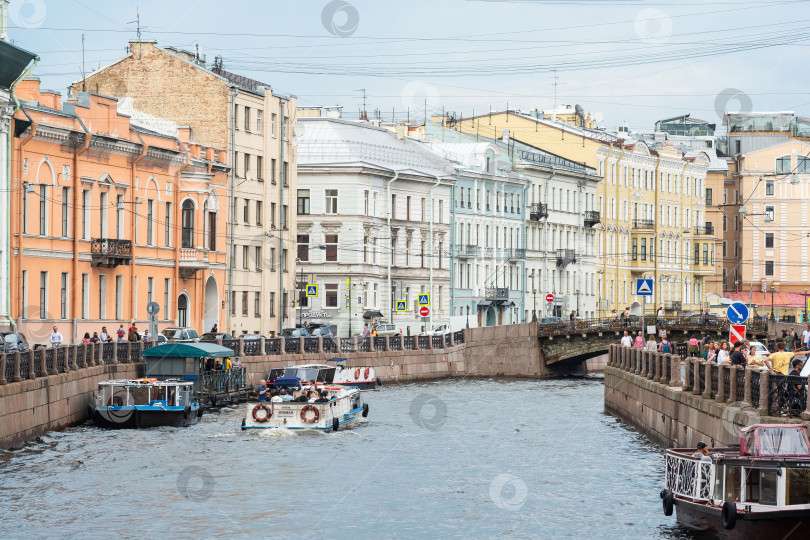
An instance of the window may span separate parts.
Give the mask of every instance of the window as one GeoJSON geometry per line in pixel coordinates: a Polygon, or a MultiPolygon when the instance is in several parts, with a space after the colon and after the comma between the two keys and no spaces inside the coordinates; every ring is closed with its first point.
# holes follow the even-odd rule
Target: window
{"type": "Polygon", "coordinates": [[[217,213],[213,212],[208,212],[208,246],[207,246],[210,251],[216,251],[217,223],[217,213]]]}
{"type": "Polygon", "coordinates": [[[709,251],[708,248],[709,244],[705,243],[703,245],[703,264],[708,266],[709,262],[709,254],[708,256],[709,251]]]}
{"type": "Polygon", "coordinates": [[[147,202],[147,225],[146,244],[151,246],[154,245],[154,200],[149,199],[147,202]]]}
{"type": "Polygon", "coordinates": [[[337,244],[338,242],[338,235],[330,234],[325,235],[326,251],[326,262],[337,262],[337,258],[338,248],[337,244]]]}
{"type": "Polygon", "coordinates": [[[257,134],[262,132],[263,112],[262,110],[258,109],[257,108],[256,115],[256,130],[257,134]]]}
{"type": "Polygon", "coordinates": [[[257,156],[256,159],[256,177],[258,181],[263,182],[263,157],[261,156],[257,156]]]}
{"type": "Polygon", "coordinates": [[[83,272],[82,277],[82,293],[81,316],[82,319],[89,319],[89,274],[83,272]]]}
{"type": "Polygon", "coordinates": [[[426,243],[423,239],[421,242],[421,249],[420,256],[421,260],[420,264],[421,268],[425,268],[425,257],[426,243]]]}
{"type": "Polygon", "coordinates": [[[271,121],[270,125],[271,131],[271,136],[274,137],[276,136],[276,132],[277,114],[273,113],[271,113],[271,121]]]}
{"type": "Polygon", "coordinates": [[[165,205],[165,246],[170,248],[171,244],[171,203],[166,202],[165,205]]]}
{"type": "Polygon", "coordinates": [[[250,171],[251,155],[246,153],[244,155],[244,173],[243,175],[246,179],[249,171],[250,171]]]}
{"type": "Polygon", "coordinates": [[[271,183],[275,185],[276,183],[276,159],[271,159],[270,162],[270,177],[271,183]]]}
{"type": "Polygon", "coordinates": [[[804,156],[797,156],[797,160],[796,173],[806,173],[810,172],[810,157],[804,156]]]}
{"type": "Polygon", "coordinates": [[[261,316],[260,311],[260,292],[254,292],[254,315],[257,319],[261,316]]]}
{"type": "Polygon", "coordinates": [[[250,112],[251,112],[249,107],[245,107],[244,112],[244,130],[250,132],[251,130],[251,123],[250,119],[251,115],[250,112]]]}
{"type": "Polygon", "coordinates": [[[338,288],[337,284],[325,284],[324,288],[325,292],[325,307],[337,307],[337,288],[338,288]]]}
{"type": "Polygon", "coordinates": [[[334,189],[326,189],[325,192],[325,214],[337,214],[338,210],[338,190],[334,189]]]}
{"type": "Polygon", "coordinates": [[[40,295],[39,299],[40,307],[40,319],[48,319],[47,308],[47,301],[48,299],[47,294],[48,272],[40,272],[40,295]]]}
{"type": "Polygon", "coordinates": [[[46,197],[47,197],[45,184],[40,186],[39,219],[39,234],[43,236],[47,234],[46,211],[46,197]]]}
{"type": "Polygon", "coordinates": [[[66,319],[69,317],[68,312],[68,289],[69,285],[68,280],[68,273],[61,273],[60,290],[60,315],[62,319],[66,319]]]}
{"type": "Polygon", "coordinates": [[[774,274],[774,261],[765,261],[765,275],[768,276],[773,276],[774,274]]]}
{"type": "Polygon", "coordinates": [[[776,159],[776,173],[791,173],[791,155],[786,155],[776,159]]]}
{"type": "Polygon", "coordinates": [[[243,261],[242,268],[248,270],[249,268],[249,246],[242,246],[242,263],[243,261]]]}
{"type": "Polygon", "coordinates": [[[262,201],[256,201],[256,208],[255,215],[256,223],[257,227],[262,225],[262,220],[263,208],[262,201]]]}
{"type": "Polygon", "coordinates": [[[712,189],[708,187],[705,191],[706,195],[706,203],[705,201],[706,206],[711,206],[712,204],[712,189]]]}
{"type": "MultiPolygon", "coordinates": [[[[310,190],[306,189],[297,189],[297,215],[308,215],[310,212],[310,190]]],[[[366,198],[366,215],[368,210],[368,191],[365,192],[366,198]]]]}
{"type": "Polygon", "coordinates": [[[123,239],[124,227],[124,195],[116,195],[116,238],[123,239]]]}
{"type": "Polygon", "coordinates": [[[249,293],[247,291],[243,291],[242,294],[242,316],[247,316],[248,314],[248,297],[249,293]]]}
{"type": "Polygon", "coordinates": [[[82,239],[89,239],[90,231],[90,190],[82,190],[82,239]]]}
{"type": "Polygon", "coordinates": [[[641,257],[640,257],[642,261],[646,261],[647,253],[647,239],[645,238],[641,238],[641,257]]]}
{"type": "Polygon", "coordinates": [[[364,215],[368,216],[369,214],[369,192],[368,190],[364,190],[364,215]]]}
{"type": "Polygon", "coordinates": [[[637,252],[638,248],[637,243],[637,238],[633,237],[635,238],[632,238],[632,243],[631,260],[636,261],[637,259],[637,252]]]}
{"type": "Polygon", "coordinates": [[[281,218],[282,222],[281,224],[284,230],[288,230],[288,206],[286,205],[282,205],[282,213],[281,218]]]}
{"type": "Polygon", "coordinates": [[[276,203],[272,202],[271,201],[270,214],[270,223],[272,229],[276,228],[276,203]]]}
{"type": "Polygon", "coordinates": [[[727,216],[724,215],[722,221],[722,228],[724,232],[727,231],[727,216]]]}
{"type": "Polygon", "coordinates": [[[774,180],[766,180],[765,187],[765,195],[768,196],[773,196],[774,194],[774,180]]]}
{"type": "MultiPolygon", "coordinates": [[[[406,199],[406,220],[410,221],[411,217],[411,196],[407,196],[406,199]]],[[[462,191],[463,193],[463,189],[462,187],[462,191]]]]}
{"type": "Polygon", "coordinates": [[[735,140],[735,153],[739,154],[740,152],[741,154],[741,141],[739,140],[735,140]]]}
{"type": "Polygon", "coordinates": [[[772,233],[766,233],[765,236],[765,247],[768,248],[773,248],[774,246],[774,234],[772,233]]]}
{"type": "Polygon", "coordinates": [[[181,248],[193,248],[194,236],[194,205],[192,201],[187,199],[182,204],[182,220],[181,233],[182,235],[181,248]]]}
{"type": "Polygon", "coordinates": [[[116,296],[115,303],[116,301],[115,311],[115,315],[118,320],[123,318],[123,275],[116,275],[116,288],[115,292],[116,296]]]}
{"type": "MultiPolygon", "coordinates": [[[[297,237],[297,257],[300,261],[305,262],[309,262],[309,235],[299,234],[297,237]]],[[[364,245],[364,254],[365,252],[365,243],[364,245]]]]}
{"type": "Polygon", "coordinates": [[[262,271],[261,260],[262,262],[261,255],[262,250],[261,246],[256,246],[254,247],[255,255],[255,267],[257,271],[262,271]]]}
{"type": "Polygon", "coordinates": [[[170,307],[171,289],[171,278],[164,278],[164,296],[163,309],[164,319],[169,319],[171,311],[170,307]]]}
{"type": "Polygon", "coordinates": [[[269,310],[269,314],[271,317],[275,317],[275,293],[270,291],[269,296],[269,304],[268,306],[269,310]]]}
{"type": "Polygon", "coordinates": [[[62,188],[62,237],[69,237],[69,204],[70,188],[62,188]]]}
{"type": "MultiPolygon", "coordinates": [[[[426,217],[426,213],[427,207],[425,198],[421,198],[421,221],[423,222],[427,221],[426,217]]],[[[478,207],[480,210],[480,199],[478,203],[478,207]]]]}
{"type": "Polygon", "coordinates": [[[284,187],[288,187],[288,162],[285,161],[282,163],[281,178],[284,187]]]}
{"type": "Polygon", "coordinates": [[[727,243],[725,240],[722,244],[722,256],[725,258],[727,255],[727,243]]]}
{"type": "Polygon", "coordinates": [[[274,248],[270,248],[270,271],[275,271],[276,253],[276,249],[274,248]]]}
{"type": "Polygon", "coordinates": [[[764,217],[764,221],[767,222],[773,222],[774,220],[774,207],[772,206],[766,206],[765,208],[764,217]]]}
{"type": "Polygon", "coordinates": [[[243,203],[243,220],[244,224],[249,225],[249,200],[244,198],[243,203]]]}
{"type": "Polygon", "coordinates": [[[396,219],[396,195],[392,193],[391,198],[391,210],[390,208],[391,219],[396,219]]]}
{"type": "Polygon", "coordinates": [[[282,249],[281,256],[281,271],[286,272],[288,271],[287,264],[287,258],[288,260],[287,254],[288,250],[286,249],[282,249]]]}
{"type": "Polygon", "coordinates": [[[234,291],[231,296],[230,301],[231,299],[230,305],[231,311],[231,315],[234,316],[236,315],[236,291],[234,291]]]}

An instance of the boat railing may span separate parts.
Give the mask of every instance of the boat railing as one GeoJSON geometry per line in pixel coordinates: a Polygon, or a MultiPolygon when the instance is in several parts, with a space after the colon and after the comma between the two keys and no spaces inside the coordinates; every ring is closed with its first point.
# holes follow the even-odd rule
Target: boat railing
{"type": "Polygon", "coordinates": [[[668,450],[666,457],[666,485],[674,494],[694,500],[703,501],[708,501],[711,497],[714,484],[714,467],[712,462],[676,454],[668,450]]]}
{"type": "Polygon", "coordinates": [[[235,367],[228,371],[207,371],[203,373],[202,387],[204,392],[211,393],[228,392],[246,387],[246,367],[235,367]]]}

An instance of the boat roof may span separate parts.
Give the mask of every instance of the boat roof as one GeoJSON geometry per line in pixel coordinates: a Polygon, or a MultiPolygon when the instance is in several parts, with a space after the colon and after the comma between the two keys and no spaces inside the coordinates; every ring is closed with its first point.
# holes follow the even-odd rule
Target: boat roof
{"type": "Polygon", "coordinates": [[[303,365],[299,365],[289,366],[282,369],[335,369],[335,366],[331,366],[324,364],[307,364],[303,365]]]}
{"type": "Polygon", "coordinates": [[[803,424],[755,424],[741,429],[740,442],[740,456],[777,457],[795,456],[810,457],[810,442],[807,435],[807,426],[803,424]]]}
{"type": "Polygon", "coordinates": [[[143,351],[142,356],[149,358],[217,358],[236,356],[232,349],[213,343],[194,342],[196,343],[171,343],[163,344],[151,347],[143,351]]]}
{"type": "Polygon", "coordinates": [[[152,379],[120,379],[116,380],[101,381],[98,385],[113,386],[193,386],[193,381],[186,381],[175,379],[162,380],[152,379]]]}

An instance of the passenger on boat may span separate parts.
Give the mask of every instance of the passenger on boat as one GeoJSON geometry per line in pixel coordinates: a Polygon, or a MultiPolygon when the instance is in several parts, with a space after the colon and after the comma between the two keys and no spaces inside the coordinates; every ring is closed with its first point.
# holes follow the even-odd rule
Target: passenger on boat
{"type": "Polygon", "coordinates": [[[293,399],[292,395],[290,395],[286,389],[282,389],[280,392],[281,394],[281,398],[283,402],[289,402],[293,401],[293,399]]]}
{"type": "Polygon", "coordinates": [[[281,396],[278,392],[273,392],[273,397],[272,395],[271,401],[274,402],[279,403],[283,401],[282,397],[281,396]]]}
{"type": "Polygon", "coordinates": [[[311,391],[309,395],[310,396],[308,402],[309,403],[315,403],[316,401],[319,397],[319,393],[316,391],[311,391]]]}
{"type": "Polygon", "coordinates": [[[300,402],[305,403],[309,401],[308,392],[307,394],[306,390],[302,390],[299,396],[293,401],[298,402],[300,402]]]}
{"type": "Polygon", "coordinates": [[[318,403],[325,403],[329,401],[328,396],[328,391],[324,390],[322,390],[320,394],[320,397],[313,402],[318,403]]]}
{"type": "Polygon", "coordinates": [[[268,394],[268,390],[266,386],[266,380],[261,380],[259,385],[257,389],[257,393],[258,401],[263,402],[267,401],[268,394]]]}
{"type": "Polygon", "coordinates": [[[238,356],[237,356],[233,362],[231,367],[234,368],[238,368],[242,366],[241,362],[238,356]]]}
{"type": "Polygon", "coordinates": [[[206,359],[205,364],[205,371],[213,371],[215,367],[215,364],[214,359],[210,357],[206,359]]]}
{"type": "Polygon", "coordinates": [[[711,455],[709,451],[705,442],[701,441],[697,445],[697,449],[693,456],[694,457],[699,458],[703,461],[707,461],[711,462],[711,455]]]}

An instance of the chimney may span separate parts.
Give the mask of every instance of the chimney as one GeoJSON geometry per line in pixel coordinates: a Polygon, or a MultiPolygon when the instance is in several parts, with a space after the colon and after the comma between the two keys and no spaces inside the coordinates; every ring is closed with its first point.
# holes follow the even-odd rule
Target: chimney
{"type": "Polygon", "coordinates": [[[502,140],[503,142],[508,144],[509,143],[510,135],[510,130],[505,128],[502,132],[502,140]]]}
{"type": "Polygon", "coordinates": [[[214,161],[215,157],[215,149],[210,147],[206,147],[205,150],[205,159],[209,161],[214,161]]]}
{"type": "Polygon", "coordinates": [[[216,152],[218,153],[218,157],[217,161],[223,164],[227,164],[227,151],[223,149],[220,149],[216,152]]]}
{"type": "Polygon", "coordinates": [[[403,124],[397,124],[396,127],[396,137],[400,140],[404,140],[404,139],[406,135],[406,126],[403,124]]]}

